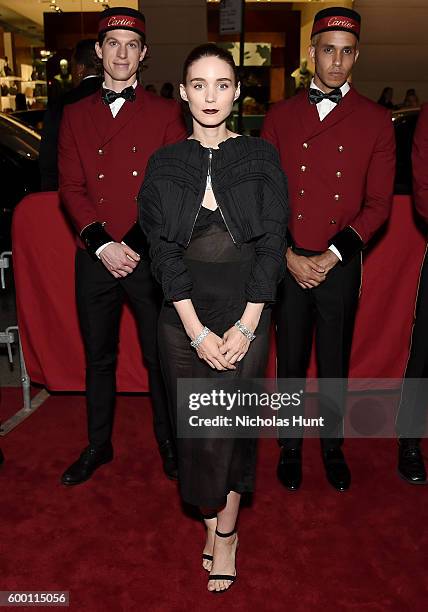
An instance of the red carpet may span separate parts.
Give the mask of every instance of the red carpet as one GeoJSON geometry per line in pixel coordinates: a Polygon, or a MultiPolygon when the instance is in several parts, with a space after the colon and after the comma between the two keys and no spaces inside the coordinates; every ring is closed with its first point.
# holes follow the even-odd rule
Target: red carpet
{"type": "MultiPolygon", "coordinates": [[[[242,510],[239,526],[238,581],[227,594],[216,595],[206,592],[206,573],[199,567],[204,534],[198,523],[182,514],[175,484],[164,478],[153,438],[148,400],[137,396],[119,397],[114,441],[116,461],[100,469],[90,482],[68,490],[59,484],[59,475],[85,445],[85,413],[83,396],[53,396],[32,416],[0,442],[7,460],[0,470],[1,503],[0,590],[70,590],[70,609],[82,612],[225,610],[290,611],[294,612],[331,611],[425,611],[428,597],[427,574],[428,533],[426,528],[428,488],[407,485],[396,476],[396,445],[394,440],[351,440],[345,443],[354,484],[348,493],[336,493],[325,480],[316,439],[305,441],[304,487],[297,493],[287,493],[276,481],[277,444],[270,439],[260,442],[257,490],[252,507],[242,510]]],[[[19,389],[3,389],[1,414],[5,419],[20,406],[19,389]]]]}

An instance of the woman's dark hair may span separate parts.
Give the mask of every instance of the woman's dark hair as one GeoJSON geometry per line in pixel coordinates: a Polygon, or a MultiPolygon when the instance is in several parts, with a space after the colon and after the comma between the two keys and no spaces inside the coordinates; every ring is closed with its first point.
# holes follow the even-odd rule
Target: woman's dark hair
{"type": "Polygon", "coordinates": [[[217,57],[227,63],[231,68],[233,72],[235,81],[235,85],[237,85],[239,80],[237,69],[232,54],[228,51],[220,47],[213,43],[207,43],[194,48],[189,54],[184,62],[183,71],[183,79],[182,83],[186,84],[187,74],[190,67],[194,62],[204,57],[217,57]]]}

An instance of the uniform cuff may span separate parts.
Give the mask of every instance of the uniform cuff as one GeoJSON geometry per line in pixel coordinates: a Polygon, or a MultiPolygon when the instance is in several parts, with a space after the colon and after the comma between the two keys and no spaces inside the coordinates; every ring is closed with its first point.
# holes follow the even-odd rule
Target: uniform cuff
{"type": "Polygon", "coordinates": [[[112,237],[106,232],[104,228],[104,224],[100,222],[94,222],[87,226],[81,231],[80,235],[82,239],[85,244],[87,250],[93,259],[97,260],[96,251],[101,247],[107,243],[113,242],[112,237]]]}
{"type": "Polygon", "coordinates": [[[348,225],[329,240],[329,246],[332,245],[339,251],[342,259],[342,264],[346,264],[364,247],[364,243],[358,234],[348,225]]]}

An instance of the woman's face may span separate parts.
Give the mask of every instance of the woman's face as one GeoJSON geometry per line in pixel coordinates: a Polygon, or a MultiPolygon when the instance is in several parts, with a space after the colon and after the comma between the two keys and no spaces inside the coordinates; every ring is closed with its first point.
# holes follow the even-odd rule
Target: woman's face
{"type": "Polygon", "coordinates": [[[196,121],[205,126],[214,127],[225,121],[231,112],[234,101],[239,97],[239,84],[235,85],[235,77],[231,66],[225,61],[217,57],[202,57],[191,64],[187,73],[186,83],[180,85],[180,94],[183,100],[188,101],[190,112],[196,121]]]}

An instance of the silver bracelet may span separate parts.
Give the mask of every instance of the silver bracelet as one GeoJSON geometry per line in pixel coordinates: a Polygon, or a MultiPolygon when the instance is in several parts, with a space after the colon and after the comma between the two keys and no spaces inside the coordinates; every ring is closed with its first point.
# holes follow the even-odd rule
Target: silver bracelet
{"type": "Polygon", "coordinates": [[[234,324],[239,330],[250,342],[254,340],[256,336],[256,335],[239,320],[234,324]]]}
{"type": "Polygon", "coordinates": [[[198,336],[192,341],[191,340],[190,344],[192,348],[197,348],[211,331],[208,327],[205,326],[198,336]]]}

